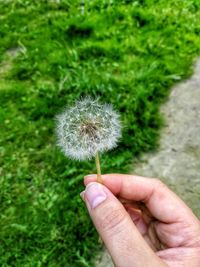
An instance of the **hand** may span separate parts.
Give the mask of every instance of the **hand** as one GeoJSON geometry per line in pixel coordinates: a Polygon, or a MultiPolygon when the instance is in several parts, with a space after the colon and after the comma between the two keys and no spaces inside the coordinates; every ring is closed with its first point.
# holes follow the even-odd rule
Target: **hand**
{"type": "Polygon", "coordinates": [[[96,175],[86,176],[84,182],[87,188],[81,195],[85,202],[91,217],[96,228],[104,242],[113,260],[114,264],[118,267],[162,267],[166,266],[175,267],[200,267],[200,223],[191,210],[181,199],[159,180],[130,175],[116,174],[103,175],[103,185],[96,183],[96,175]]]}

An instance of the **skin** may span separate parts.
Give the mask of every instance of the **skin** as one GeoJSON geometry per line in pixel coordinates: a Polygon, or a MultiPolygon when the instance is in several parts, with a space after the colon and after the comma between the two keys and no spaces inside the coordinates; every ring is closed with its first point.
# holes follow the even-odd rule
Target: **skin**
{"type": "Polygon", "coordinates": [[[92,220],[96,228],[104,242],[113,260],[115,266],[120,267],[200,267],[200,222],[189,207],[173,192],[167,186],[157,179],[151,179],[138,176],[118,174],[102,175],[103,185],[96,183],[96,175],[92,175],[84,177],[84,183],[87,189],[80,195],[85,202],[92,220]],[[105,196],[103,200],[95,202],[95,208],[91,201],[91,197],[94,198],[100,191],[105,196]]]}

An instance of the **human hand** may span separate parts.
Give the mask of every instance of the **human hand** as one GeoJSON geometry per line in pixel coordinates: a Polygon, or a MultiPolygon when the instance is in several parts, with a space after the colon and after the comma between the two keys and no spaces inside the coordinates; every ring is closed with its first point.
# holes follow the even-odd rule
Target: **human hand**
{"type": "Polygon", "coordinates": [[[86,176],[84,182],[87,188],[81,195],[86,204],[90,215],[96,228],[104,242],[113,260],[115,266],[120,267],[196,267],[200,267],[200,223],[191,210],[181,199],[159,180],[130,175],[116,174],[102,175],[103,185],[96,182],[96,175],[86,176]]]}

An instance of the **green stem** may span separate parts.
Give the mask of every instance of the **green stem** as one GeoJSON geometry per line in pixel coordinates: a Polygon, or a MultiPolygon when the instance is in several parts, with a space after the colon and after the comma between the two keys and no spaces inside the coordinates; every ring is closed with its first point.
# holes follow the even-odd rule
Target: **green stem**
{"type": "Polygon", "coordinates": [[[99,156],[98,152],[97,151],[95,158],[96,165],[97,171],[97,182],[102,183],[103,183],[101,175],[101,170],[99,156]]]}

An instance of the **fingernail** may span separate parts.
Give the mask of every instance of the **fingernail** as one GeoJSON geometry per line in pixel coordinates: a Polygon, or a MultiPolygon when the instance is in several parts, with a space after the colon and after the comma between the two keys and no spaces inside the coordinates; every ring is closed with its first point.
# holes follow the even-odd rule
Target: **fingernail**
{"type": "Polygon", "coordinates": [[[90,206],[92,209],[96,207],[102,203],[106,198],[107,196],[103,189],[103,186],[101,184],[95,183],[91,183],[86,187],[85,194],[85,198],[88,202],[90,206]]]}
{"type": "Polygon", "coordinates": [[[81,192],[80,195],[81,198],[84,202],[85,198],[84,200],[85,190],[81,192]]]}
{"type": "Polygon", "coordinates": [[[89,174],[84,177],[87,177],[98,176],[96,175],[98,174],[89,174]]]}

